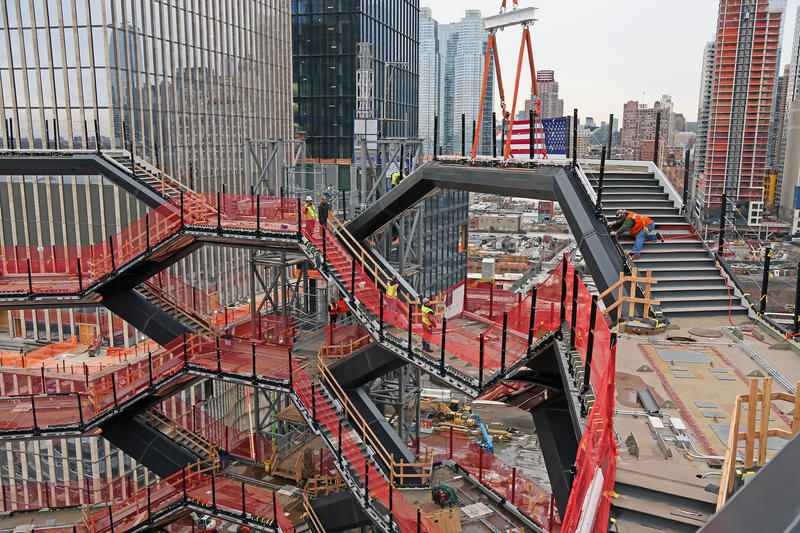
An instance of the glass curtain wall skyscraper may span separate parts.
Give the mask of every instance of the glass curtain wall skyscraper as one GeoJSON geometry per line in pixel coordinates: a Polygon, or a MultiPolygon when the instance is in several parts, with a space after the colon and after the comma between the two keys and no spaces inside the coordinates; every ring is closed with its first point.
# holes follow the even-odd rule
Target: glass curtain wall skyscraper
{"type": "Polygon", "coordinates": [[[299,134],[305,136],[311,158],[348,159],[352,158],[356,96],[357,42],[369,42],[374,44],[374,75],[375,117],[382,119],[381,132],[384,137],[413,137],[418,134],[419,0],[383,0],[379,2],[364,0],[342,0],[332,1],[292,0],[292,18],[295,118],[299,134]]]}
{"type": "MultiPolygon", "coordinates": [[[[6,126],[0,133],[3,148],[93,149],[97,147],[129,150],[199,192],[249,193],[249,182],[245,172],[245,139],[288,138],[292,135],[290,16],[290,0],[231,0],[170,2],[161,0],[23,0],[3,3],[0,9],[0,102],[6,126]]],[[[1,243],[5,246],[83,246],[103,241],[146,214],[147,207],[97,176],[1,176],[0,185],[1,243]]],[[[216,296],[221,304],[247,296],[246,257],[244,252],[226,248],[206,246],[173,268],[182,279],[216,296]]],[[[56,339],[77,334],[74,314],[88,310],[26,312],[19,336],[56,339]]],[[[104,311],[95,314],[99,330],[112,332],[111,313],[104,311]]],[[[124,339],[110,342],[128,344],[131,332],[126,325],[124,339]]]]}

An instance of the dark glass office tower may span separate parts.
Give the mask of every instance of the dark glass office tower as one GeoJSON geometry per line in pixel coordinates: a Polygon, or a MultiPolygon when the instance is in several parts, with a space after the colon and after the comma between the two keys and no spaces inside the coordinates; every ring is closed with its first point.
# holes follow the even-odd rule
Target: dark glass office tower
{"type": "Polygon", "coordinates": [[[315,158],[351,158],[353,149],[353,123],[356,107],[357,42],[371,42],[374,46],[374,106],[376,118],[387,118],[382,123],[384,137],[412,137],[418,134],[418,62],[419,0],[382,0],[378,2],[363,0],[292,0],[292,16],[295,120],[297,134],[306,136],[310,155],[315,158]],[[387,62],[400,62],[406,65],[389,65],[389,84],[385,85],[387,62]]]}

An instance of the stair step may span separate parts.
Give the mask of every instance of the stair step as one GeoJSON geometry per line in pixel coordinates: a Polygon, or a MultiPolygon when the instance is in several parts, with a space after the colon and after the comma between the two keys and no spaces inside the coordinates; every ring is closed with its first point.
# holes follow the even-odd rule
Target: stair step
{"type": "Polygon", "coordinates": [[[634,199],[623,199],[608,198],[603,194],[602,202],[604,209],[604,211],[610,208],[617,209],[633,205],[636,212],[639,212],[644,209],[650,209],[662,207],[667,208],[677,209],[671,200],[658,198],[657,199],[645,198],[638,196],[634,199]]]}
{"type": "Polygon", "coordinates": [[[660,300],[662,304],[675,301],[694,301],[698,300],[707,301],[719,298],[726,300],[734,296],[732,291],[729,292],[729,289],[720,282],[717,286],[708,287],[704,286],[698,287],[672,287],[667,289],[659,288],[657,283],[651,290],[651,296],[656,299],[660,300]]]}

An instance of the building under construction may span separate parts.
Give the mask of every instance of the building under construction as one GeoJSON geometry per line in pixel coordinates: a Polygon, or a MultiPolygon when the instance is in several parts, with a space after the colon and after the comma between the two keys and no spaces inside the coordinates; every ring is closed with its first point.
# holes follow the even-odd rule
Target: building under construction
{"type": "MultiPolygon", "coordinates": [[[[569,154],[544,159],[531,142],[529,153],[511,152],[510,135],[494,156],[450,153],[423,162],[421,139],[374,136],[367,108],[346,170],[308,165],[305,143],[290,136],[288,57],[278,57],[266,75],[282,80],[281,89],[252,78],[251,106],[264,124],[226,124],[243,116],[210,95],[227,91],[236,76],[214,76],[209,69],[183,65],[179,76],[144,90],[134,69],[138,38],[127,20],[168,20],[178,12],[155,2],[94,3],[85,37],[110,44],[84,50],[115,73],[107,99],[90,93],[83,108],[67,99],[68,121],[43,106],[13,107],[0,157],[2,231],[0,257],[0,504],[0,530],[56,532],[168,530],[453,532],[540,531],[751,531],[755,515],[763,531],[792,531],[799,512],[795,487],[800,461],[797,340],[799,304],[787,331],[771,321],[750,298],[725,258],[725,223],[711,246],[687,219],[686,199],[652,162],[577,160],[577,121],[572,122],[569,154]],[[532,289],[505,290],[491,281],[466,278],[466,195],[472,192],[559,202],[592,280],[583,280],[566,254],[532,289]],[[647,244],[635,263],[629,253],[634,241],[610,233],[608,219],[631,204],[654,220],[665,240],[647,244]],[[333,207],[324,222],[305,206],[328,194],[333,207]],[[540,475],[519,461],[523,438],[542,467],[540,475]],[[203,107],[231,130],[212,135],[203,107]],[[409,175],[390,188],[387,177],[405,165],[409,175]],[[341,183],[346,172],[349,191],[330,190],[341,183]]],[[[519,8],[487,18],[489,66],[498,28],[523,25],[522,49],[532,56],[529,34],[534,10],[519,8]]],[[[20,67],[35,85],[56,68],[75,68],[75,82],[105,86],[81,66],[83,46],[77,46],[77,62],[20,67]]],[[[48,2],[44,15],[17,13],[17,19],[52,29],[71,24],[76,15],[48,2]]],[[[266,2],[250,9],[288,29],[288,2],[266,2]]],[[[242,16],[240,42],[267,44],[268,31],[242,16]]],[[[214,53],[247,56],[212,31],[214,53]]],[[[145,62],[145,80],[167,62],[145,62]]],[[[262,71],[242,65],[243,78],[262,71]]],[[[186,22],[201,25],[204,13],[186,22]]]]}

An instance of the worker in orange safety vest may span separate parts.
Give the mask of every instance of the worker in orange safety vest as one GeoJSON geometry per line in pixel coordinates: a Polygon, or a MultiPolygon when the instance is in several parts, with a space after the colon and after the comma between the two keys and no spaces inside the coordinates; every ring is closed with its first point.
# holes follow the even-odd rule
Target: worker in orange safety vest
{"type": "Polygon", "coordinates": [[[631,254],[631,258],[635,260],[639,259],[645,241],[664,240],[663,236],[659,233],[655,231],[655,223],[649,216],[622,209],[616,212],[617,219],[609,225],[612,236],[621,236],[627,233],[635,238],[635,242],[631,254]]]}

